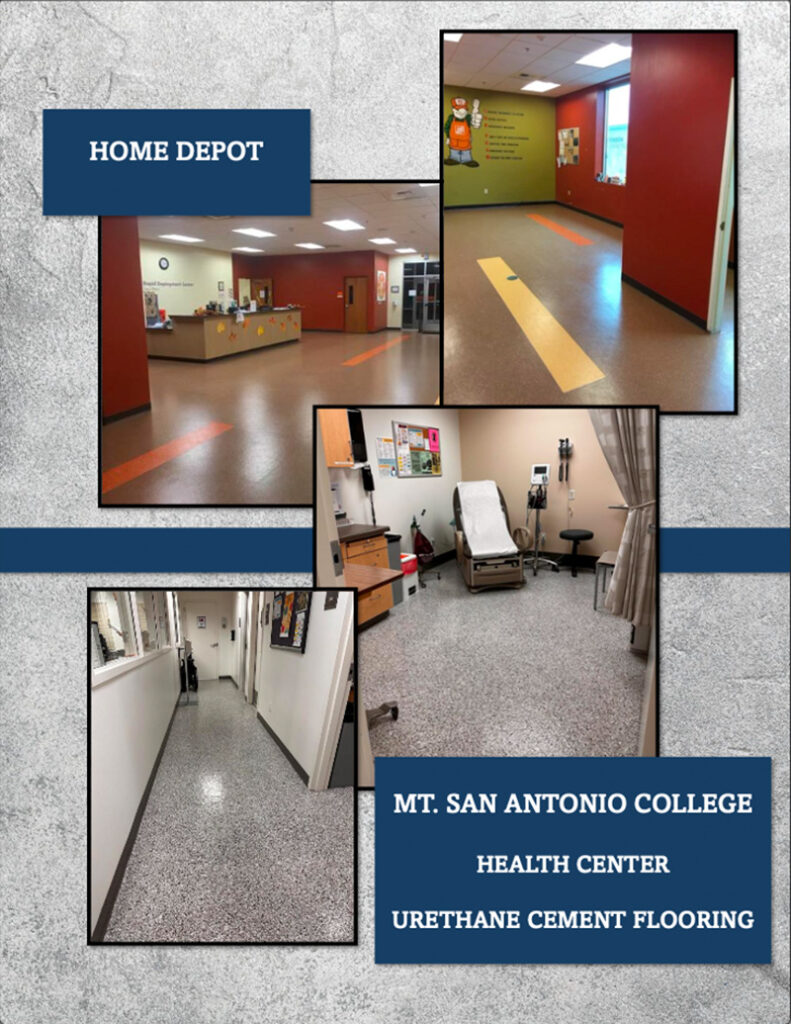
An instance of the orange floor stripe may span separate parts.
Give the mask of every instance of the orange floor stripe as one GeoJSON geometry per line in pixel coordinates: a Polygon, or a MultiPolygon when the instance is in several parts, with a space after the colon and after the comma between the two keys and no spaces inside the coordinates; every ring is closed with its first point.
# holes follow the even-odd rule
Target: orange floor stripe
{"type": "Polygon", "coordinates": [[[593,244],[592,240],[578,234],[538,214],[526,214],[529,218],[553,231],[577,245],[588,245],[593,244]]]}
{"type": "Polygon", "coordinates": [[[106,493],[138,477],[183,454],[191,449],[232,428],[229,424],[213,421],[208,424],[191,432],[155,448],[120,465],[105,471],[102,476],[102,493],[106,493]]]}
{"type": "Polygon", "coordinates": [[[360,354],[344,362],[342,366],[355,366],[399,344],[411,336],[408,332],[398,337],[360,354]]]}

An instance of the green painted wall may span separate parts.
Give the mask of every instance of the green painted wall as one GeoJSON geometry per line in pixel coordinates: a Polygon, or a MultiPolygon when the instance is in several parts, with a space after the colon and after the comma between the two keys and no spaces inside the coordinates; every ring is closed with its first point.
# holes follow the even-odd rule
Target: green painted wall
{"type": "MultiPolygon", "coordinates": [[[[479,99],[483,122],[481,127],[471,129],[472,156],[481,166],[475,167],[443,165],[445,207],[538,201],[553,201],[555,197],[555,101],[537,96],[508,94],[460,87],[445,87],[443,91],[443,116],[442,129],[451,110],[451,100],[455,97],[464,97],[471,112],[474,99],[479,99]]],[[[448,158],[448,146],[443,144],[443,160],[448,158]]]]}

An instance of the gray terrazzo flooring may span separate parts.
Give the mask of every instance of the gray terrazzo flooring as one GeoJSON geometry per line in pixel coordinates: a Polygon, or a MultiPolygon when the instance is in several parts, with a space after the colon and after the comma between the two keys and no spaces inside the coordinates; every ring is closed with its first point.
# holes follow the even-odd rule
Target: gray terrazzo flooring
{"type": "Polygon", "coordinates": [[[201,682],[198,706],[178,708],[104,941],[204,942],[353,941],[354,885],[353,788],[310,792],[230,680],[201,682]]]}
{"type": "Polygon", "coordinates": [[[498,589],[469,594],[455,561],[441,565],[441,579],[429,578],[425,589],[392,610],[387,618],[362,632],[359,639],[360,690],[366,709],[390,700],[399,703],[399,719],[380,721],[370,729],[374,756],[613,756],[637,754],[645,659],[629,651],[630,624],[601,609],[593,611],[594,574],[583,571],[574,579],[566,569],[557,574],[541,570],[535,579],[529,569],[522,590],[498,589]]]}

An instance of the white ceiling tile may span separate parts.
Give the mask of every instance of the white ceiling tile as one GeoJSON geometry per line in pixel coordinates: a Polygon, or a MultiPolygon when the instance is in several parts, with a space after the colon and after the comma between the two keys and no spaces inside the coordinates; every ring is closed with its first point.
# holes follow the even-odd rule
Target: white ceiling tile
{"type": "Polygon", "coordinates": [[[629,44],[629,33],[488,33],[480,34],[468,33],[455,47],[452,59],[445,65],[444,82],[451,87],[489,89],[517,93],[532,78],[556,81],[568,88],[552,90],[551,96],[556,96],[593,82],[599,82],[629,73],[629,60],[622,62],[602,71],[575,63],[579,58],[610,41],[629,44]]]}

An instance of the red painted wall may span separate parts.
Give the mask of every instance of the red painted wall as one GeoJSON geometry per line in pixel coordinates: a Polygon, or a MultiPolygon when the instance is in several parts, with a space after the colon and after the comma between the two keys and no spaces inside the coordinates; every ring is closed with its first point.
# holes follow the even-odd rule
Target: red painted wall
{"type": "Polygon", "coordinates": [[[278,255],[271,256],[236,253],[232,254],[234,295],[238,297],[238,278],[272,278],[275,304],[279,305],[296,304],[304,306],[302,313],[302,324],[304,330],[344,330],[344,299],[336,294],[344,292],[344,278],[348,276],[366,276],[368,280],[368,295],[367,310],[368,330],[372,332],[386,326],[387,303],[377,304],[375,271],[378,267],[387,270],[387,257],[372,251],[355,252],[278,255]]]}
{"type": "Polygon", "coordinates": [[[622,272],[704,320],[707,316],[711,268],[731,79],[734,74],[734,36],[729,33],[652,33],[647,35],[634,34],[632,40],[630,117],[622,272]]]}
{"type": "MultiPolygon", "coordinates": [[[[605,85],[597,85],[559,98],[556,102],[556,130],[578,127],[580,131],[580,164],[556,167],[556,200],[585,212],[594,214],[623,224],[626,186],[612,185],[595,181],[595,175],[602,171],[605,85]]],[[[631,147],[631,135],[628,142],[631,147]]]]}
{"type": "Polygon", "coordinates": [[[133,217],[101,217],[101,288],[102,416],[107,418],[150,403],[147,352],[137,219],[133,217]]]}

